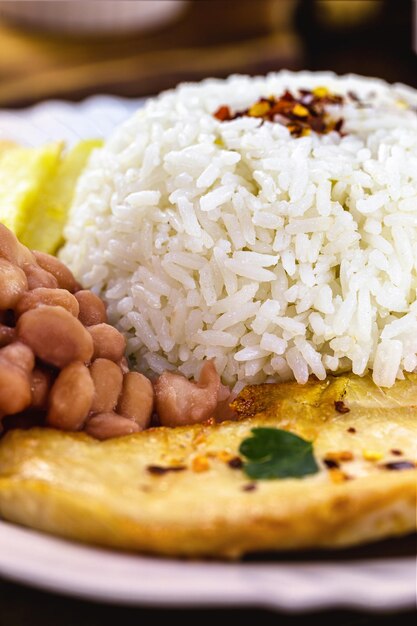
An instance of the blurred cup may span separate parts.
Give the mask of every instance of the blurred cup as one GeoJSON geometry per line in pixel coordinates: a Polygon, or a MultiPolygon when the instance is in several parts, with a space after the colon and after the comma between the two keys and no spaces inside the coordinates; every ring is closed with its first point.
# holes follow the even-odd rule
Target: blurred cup
{"type": "Polygon", "coordinates": [[[62,33],[99,35],[104,34],[116,34],[157,29],[174,20],[182,12],[188,0],[5,0],[0,0],[0,16],[16,24],[20,24],[26,27],[62,33]]]}

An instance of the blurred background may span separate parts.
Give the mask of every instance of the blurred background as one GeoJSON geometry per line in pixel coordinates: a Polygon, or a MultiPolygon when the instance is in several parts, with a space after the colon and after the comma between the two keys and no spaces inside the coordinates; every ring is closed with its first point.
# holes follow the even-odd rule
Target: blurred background
{"type": "Polygon", "coordinates": [[[0,107],[21,107],[48,98],[80,99],[94,93],[108,93],[126,96],[147,96],[186,80],[197,80],[209,76],[223,77],[234,72],[255,74],[283,68],[320,70],[330,69],[339,73],[353,72],[380,77],[392,82],[401,81],[417,87],[416,3],[412,0],[60,0],[0,0],[0,107]]]}

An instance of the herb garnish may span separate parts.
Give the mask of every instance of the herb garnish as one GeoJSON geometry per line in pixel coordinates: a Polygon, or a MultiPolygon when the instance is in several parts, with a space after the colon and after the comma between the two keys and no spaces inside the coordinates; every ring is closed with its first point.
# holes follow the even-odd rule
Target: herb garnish
{"type": "Polygon", "coordinates": [[[252,429],[252,436],[242,442],[239,449],[240,454],[249,460],[243,464],[243,470],[252,479],[268,479],[294,477],[298,478],[306,475],[318,473],[319,468],[313,454],[313,447],[311,442],[307,441],[296,435],[287,431],[275,428],[261,427],[252,429]]]}

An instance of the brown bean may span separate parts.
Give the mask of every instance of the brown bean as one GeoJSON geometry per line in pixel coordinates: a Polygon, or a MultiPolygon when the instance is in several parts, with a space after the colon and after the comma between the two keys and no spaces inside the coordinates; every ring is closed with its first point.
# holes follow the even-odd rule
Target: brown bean
{"type": "Polygon", "coordinates": [[[30,405],[31,401],[31,390],[29,378],[27,374],[17,366],[12,365],[7,361],[0,360],[0,415],[12,415],[22,411],[30,405]]]}
{"type": "Polygon", "coordinates": [[[23,271],[16,265],[4,259],[0,258],[0,309],[12,309],[25,291],[28,289],[28,281],[23,271]]]}
{"type": "Polygon", "coordinates": [[[7,415],[12,415],[22,411],[30,405],[31,401],[31,391],[29,374],[34,364],[34,356],[31,350],[20,342],[16,342],[0,350],[0,414],[7,415]]]}
{"type": "Polygon", "coordinates": [[[45,368],[37,367],[32,371],[31,379],[32,407],[40,409],[46,409],[49,392],[53,383],[53,375],[51,371],[45,368]]]}
{"type": "Polygon", "coordinates": [[[103,413],[93,416],[87,423],[85,429],[90,436],[100,440],[104,440],[112,438],[126,436],[139,432],[140,428],[135,422],[131,420],[116,414],[116,413],[111,412],[109,413],[103,413]]]}
{"type": "Polygon", "coordinates": [[[113,411],[117,404],[118,399],[122,389],[123,375],[119,366],[115,363],[107,359],[97,358],[91,365],[90,370],[90,374],[94,384],[95,390],[95,394],[91,410],[92,413],[107,413],[113,411]]]}
{"type": "Polygon", "coordinates": [[[215,368],[213,361],[207,361],[202,368],[198,382],[189,381],[184,376],[167,371],[163,372],[154,385],[156,406],[160,422],[164,426],[175,426],[188,425],[205,421],[214,415],[218,404],[219,392],[221,388],[220,378],[215,368]]]}
{"type": "Polygon", "coordinates": [[[90,326],[107,322],[107,317],[105,303],[96,295],[88,290],[79,290],[74,295],[78,302],[79,306],[79,320],[86,326],[90,326]]]}
{"type": "Polygon", "coordinates": [[[22,268],[27,278],[28,284],[28,289],[31,290],[37,288],[58,288],[58,282],[54,276],[50,273],[46,271],[34,263],[25,263],[22,268]]]}
{"type": "Polygon", "coordinates": [[[12,364],[16,365],[25,372],[28,373],[32,371],[35,363],[35,357],[33,352],[30,347],[19,341],[15,341],[0,350],[0,358],[7,360],[12,364]]]}
{"type": "Polygon", "coordinates": [[[17,263],[19,256],[19,243],[15,235],[4,225],[0,223],[0,257],[1,257],[13,263],[17,263]]]}
{"type": "Polygon", "coordinates": [[[60,288],[66,289],[72,293],[80,289],[79,283],[75,279],[71,271],[60,261],[55,257],[46,253],[38,251],[32,251],[38,264],[41,268],[53,275],[56,279],[60,288]]]}
{"type": "Polygon", "coordinates": [[[49,364],[62,368],[74,361],[78,360],[86,363],[90,362],[93,352],[93,341],[91,336],[79,321],[66,310],[59,306],[54,307],[46,305],[24,312],[18,320],[16,327],[18,338],[32,348],[37,357],[49,364]]]}
{"type": "Polygon", "coordinates": [[[18,264],[22,269],[25,264],[36,264],[36,261],[32,251],[24,245],[23,244],[19,242],[18,253],[18,264]]]}
{"type": "Polygon", "coordinates": [[[13,342],[15,338],[15,329],[0,323],[0,348],[1,348],[13,342]]]}
{"type": "Polygon", "coordinates": [[[25,263],[33,263],[35,262],[33,254],[31,253],[29,249],[22,245],[12,231],[2,224],[0,224],[0,257],[7,260],[12,263],[21,266],[25,263]]]}
{"type": "Polygon", "coordinates": [[[92,404],[94,396],[94,385],[87,367],[79,361],[74,361],[62,370],[54,383],[50,392],[49,401],[49,408],[47,416],[47,422],[50,426],[64,430],[73,431],[79,430],[83,425],[86,420],[92,404]]]}
{"type": "Polygon", "coordinates": [[[123,416],[134,420],[141,429],[145,429],[149,426],[151,419],[154,403],[154,392],[152,384],[144,375],[137,372],[129,372],[123,376],[123,386],[122,393],[120,397],[117,409],[118,413],[123,416]]]}
{"type": "Polygon", "coordinates": [[[40,287],[24,293],[15,306],[15,313],[19,316],[28,310],[33,309],[41,305],[60,306],[70,312],[74,317],[78,317],[79,307],[77,300],[68,290],[62,289],[50,289],[40,287]]]}
{"type": "Polygon", "coordinates": [[[90,326],[86,329],[90,334],[94,343],[94,359],[99,358],[103,358],[118,362],[123,358],[126,345],[126,341],[122,334],[115,328],[105,323],[90,326]]]}

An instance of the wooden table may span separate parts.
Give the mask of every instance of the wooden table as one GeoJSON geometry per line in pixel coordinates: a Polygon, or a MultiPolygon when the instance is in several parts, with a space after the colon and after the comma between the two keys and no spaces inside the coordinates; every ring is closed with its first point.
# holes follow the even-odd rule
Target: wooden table
{"type": "Polygon", "coordinates": [[[175,21],[159,30],[116,37],[73,37],[25,30],[0,19],[0,106],[23,106],[48,98],[78,100],[93,93],[109,93],[128,96],[147,96],[173,86],[184,80],[199,80],[208,76],[223,77],[235,72],[256,74],[284,68],[321,70],[330,69],[339,73],[352,72],[384,78],[389,81],[401,81],[417,87],[417,56],[412,50],[412,0],[374,0],[348,4],[362,10],[361,21],[349,21],[345,15],[344,3],[325,0],[190,0],[184,11],[175,21]]]}
{"type": "Polygon", "coordinates": [[[282,67],[299,68],[302,58],[300,41],[288,21],[296,0],[283,0],[280,12],[274,0],[199,0],[190,3],[177,21],[157,31],[114,37],[77,37],[29,32],[4,21],[0,23],[0,106],[18,106],[49,98],[79,99],[90,94],[101,92],[130,96],[150,95],[184,80],[198,80],[209,75],[221,77],[234,72],[261,73],[282,67]]]}

